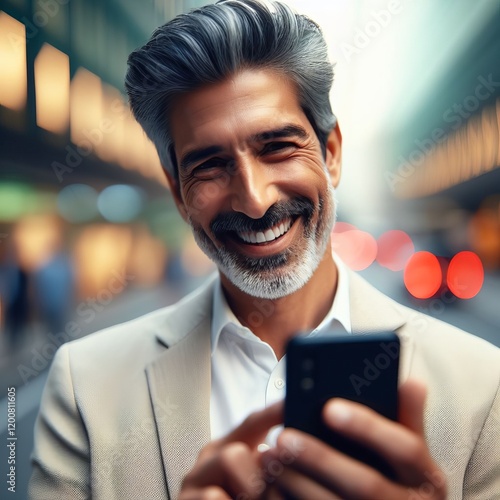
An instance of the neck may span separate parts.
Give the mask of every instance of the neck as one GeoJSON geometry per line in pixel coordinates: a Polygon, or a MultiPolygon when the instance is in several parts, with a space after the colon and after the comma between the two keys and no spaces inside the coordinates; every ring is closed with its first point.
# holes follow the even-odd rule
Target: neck
{"type": "Polygon", "coordinates": [[[318,326],[331,308],[337,287],[338,275],[336,266],[331,255],[331,248],[328,247],[322,260],[310,280],[300,289],[294,293],[278,299],[272,300],[253,297],[243,292],[233,285],[225,276],[221,274],[221,281],[227,302],[232,311],[242,324],[247,327],[263,341],[267,342],[273,349],[278,359],[284,355],[287,342],[299,332],[311,330],[318,326]]]}

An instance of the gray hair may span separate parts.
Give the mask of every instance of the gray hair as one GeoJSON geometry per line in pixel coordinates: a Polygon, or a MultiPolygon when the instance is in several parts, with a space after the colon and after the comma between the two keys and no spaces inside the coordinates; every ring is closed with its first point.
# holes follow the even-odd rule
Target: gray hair
{"type": "Polygon", "coordinates": [[[157,149],[162,165],[176,179],[178,174],[168,120],[171,104],[177,95],[194,90],[204,85],[221,81],[239,70],[250,68],[267,68],[279,71],[293,81],[298,91],[299,101],[319,140],[324,154],[328,135],[336,124],[329,99],[329,93],[333,80],[333,67],[328,59],[326,43],[317,24],[305,16],[297,14],[288,6],[278,1],[238,0],[221,0],[215,4],[211,4],[178,16],[157,29],[147,43],[130,54],[125,84],[133,114],[157,149]]]}

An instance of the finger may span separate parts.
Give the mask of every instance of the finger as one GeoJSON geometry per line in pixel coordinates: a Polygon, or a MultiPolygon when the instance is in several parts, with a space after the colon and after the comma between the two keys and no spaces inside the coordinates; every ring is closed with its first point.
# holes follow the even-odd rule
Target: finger
{"type": "Polygon", "coordinates": [[[401,498],[402,491],[400,487],[374,469],[338,451],[315,437],[294,429],[285,429],[277,439],[277,448],[265,453],[264,459],[267,465],[264,469],[264,477],[268,478],[272,471],[281,485],[283,472],[287,469],[293,469],[329,491],[336,494],[345,499],[350,498],[374,500],[378,499],[389,500],[401,498]],[[296,450],[301,449],[293,461],[288,461],[287,465],[280,468],[270,460],[273,456],[275,463],[283,455],[283,450],[296,450]]]}
{"type": "Polygon", "coordinates": [[[338,399],[333,399],[326,404],[324,410],[324,417],[326,422],[330,427],[346,436],[359,442],[371,449],[387,460],[394,469],[398,477],[409,486],[416,486],[425,480],[424,472],[437,469],[430,456],[427,446],[423,437],[400,424],[387,419],[366,406],[350,401],[338,399]]]}
{"type": "Polygon", "coordinates": [[[421,436],[424,436],[424,425],[423,427],[425,401],[426,399],[426,387],[420,382],[416,380],[408,380],[399,388],[399,421],[404,425],[421,436]]]}
{"type": "Polygon", "coordinates": [[[286,468],[280,476],[276,478],[276,482],[275,486],[286,495],[285,498],[324,500],[341,500],[341,497],[330,491],[307,476],[293,469],[286,468]]]}
{"type": "Polygon", "coordinates": [[[264,440],[270,428],[283,423],[283,400],[260,411],[255,412],[250,415],[235,429],[218,442],[223,445],[227,443],[238,441],[245,443],[250,447],[254,448],[264,440]]]}
{"type": "Polygon", "coordinates": [[[186,477],[183,484],[183,488],[197,490],[209,484],[220,486],[231,498],[246,498],[250,499],[257,498],[265,490],[265,484],[261,478],[261,470],[253,452],[244,442],[234,442],[222,447],[209,457],[199,463],[186,477]]]}
{"type": "Polygon", "coordinates": [[[179,499],[180,500],[232,500],[222,488],[215,486],[211,486],[206,488],[191,488],[180,492],[179,499]]]}
{"type": "Polygon", "coordinates": [[[264,493],[263,498],[266,500],[285,500],[285,496],[283,494],[278,488],[274,486],[271,486],[266,489],[265,495],[264,493]]]}

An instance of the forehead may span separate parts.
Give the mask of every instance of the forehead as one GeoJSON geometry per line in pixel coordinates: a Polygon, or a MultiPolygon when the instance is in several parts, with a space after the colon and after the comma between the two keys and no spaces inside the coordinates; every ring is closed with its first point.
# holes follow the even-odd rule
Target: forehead
{"type": "Polygon", "coordinates": [[[240,142],[264,130],[276,128],[285,123],[295,123],[310,130],[310,125],[300,105],[297,92],[293,82],[275,71],[260,69],[246,69],[220,82],[208,85],[180,96],[172,106],[169,118],[174,145],[177,155],[186,148],[222,144],[226,141],[235,141],[240,142]]]}

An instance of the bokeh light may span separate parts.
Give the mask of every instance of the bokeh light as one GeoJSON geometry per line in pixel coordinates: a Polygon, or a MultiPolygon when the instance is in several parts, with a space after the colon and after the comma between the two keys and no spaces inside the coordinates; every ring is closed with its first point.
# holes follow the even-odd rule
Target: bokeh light
{"type": "Polygon", "coordinates": [[[474,252],[464,251],[455,255],[452,259],[449,265],[447,275],[447,283],[451,292],[461,299],[469,299],[477,295],[481,289],[484,281],[484,271],[482,263],[479,257],[474,252]]]}
{"type": "Polygon", "coordinates": [[[352,230],[356,230],[357,229],[355,225],[346,222],[338,221],[334,224],[333,233],[340,233],[352,230]]]}
{"type": "Polygon", "coordinates": [[[68,55],[62,52],[49,44],[45,43],[36,58],[34,66],[35,76],[36,108],[36,120],[38,126],[55,133],[62,133],[66,131],[69,121],[70,66],[68,55]]]}
{"type": "Polygon", "coordinates": [[[134,186],[117,184],[106,188],[100,194],[97,201],[98,209],[102,216],[108,221],[118,223],[128,222],[134,219],[141,212],[143,205],[143,196],[140,190],[134,186]]]}
{"type": "Polygon", "coordinates": [[[391,230],[382,234],[377,241],[378,248],[376,261],[382,266],[394,271],[398,271],[403,270],[408,260],[413,254],[415,250],[414,245],[409,235],[403,231],[399,230],[391,230]]]}
{"type": "Polygon", "coordinates": [[[19,110],[25,107],[27,95],[26,41],[26,29],[24,25],[4,12],[0,12],[0,104],[15,110],[19,110]]]}
{"type": "Polygon", "coordinates": [[[81,223],[90,221],[98,214],[97,207],[97,193],[95,189],[90,186],[83,184],[72,184],[62,189],[57,198],[58,211],[63,218],[72,223],[81,223]]]}
{"type": "Polygon", "coordinates": [[[332,238],[332,249],[343,261],[349,267],[353,270],[359,271],[368,268],[375,260],[377,253],[377,244],[373,236],[367,232],[356,229],[349,229],[341,232],[334,231],[332,238]]]}
{"type": "Polygon", "coordinates": [[[426,251],[421,251],[413,254],[408,261],[404,273],[404,283],[409,293],[416,298],[421,299],[426,299],[432,297],[439,289],[442,283],[442,271],[437,257],[431,253],[426,251]]]}

